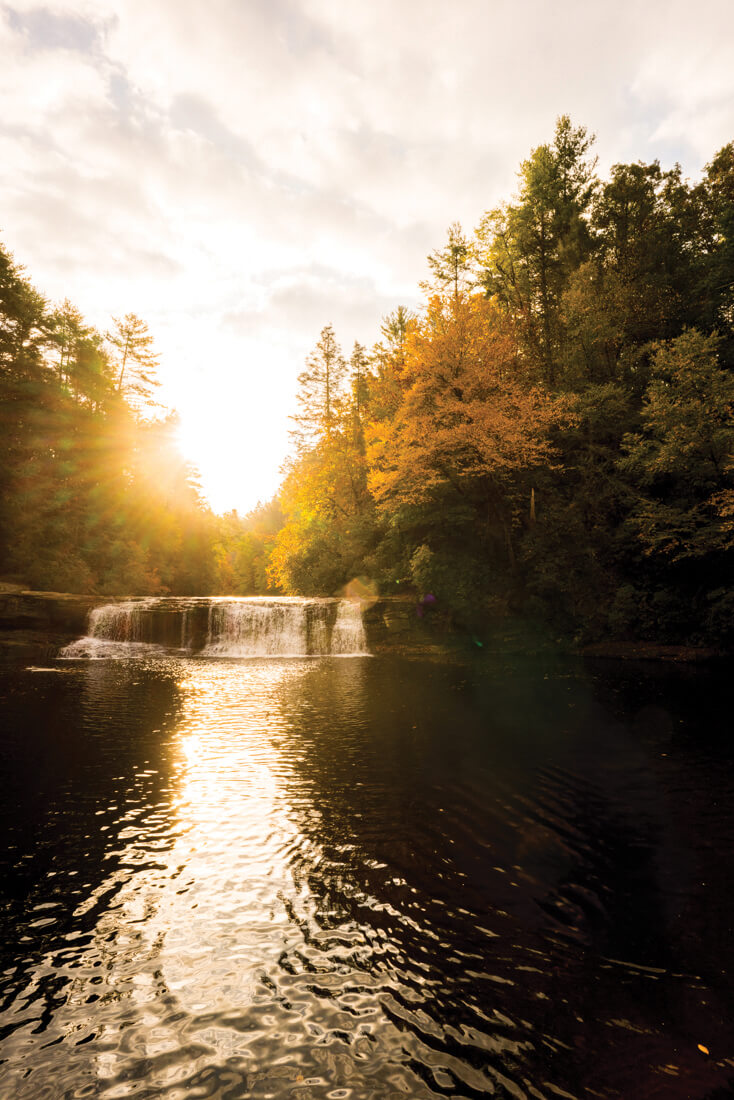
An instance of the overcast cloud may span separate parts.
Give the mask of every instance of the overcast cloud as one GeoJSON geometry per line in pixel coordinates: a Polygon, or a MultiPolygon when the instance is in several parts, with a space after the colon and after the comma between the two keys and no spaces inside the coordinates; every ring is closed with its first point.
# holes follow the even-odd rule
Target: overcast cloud
{"type": "Polygon", "coordinates": [[[70,298],[94,324],[106,329],[111,313],[135,312],[148,321],[162,355],[164,398],[179,411],[214,507],[246,509],[275,491],[298,374],[324,325],[332,322],[344,349],[377,339],[380,317],[400,303],[415,306],[428,252],[442,243],[448,223],[458,219],[471,229],[485,210],[512,193],[519,161],[550,136],[561,112],[596,132],[601,171],[620,160],[678,161],[694,177],[721,146],[734,137],[734,4],[729,0],[596,3],[591,0],[457,0],[452,4],[412,0],[266,0],[51,0],[44,4],[0,3],[0,237],[50,299],[70,298]]]}

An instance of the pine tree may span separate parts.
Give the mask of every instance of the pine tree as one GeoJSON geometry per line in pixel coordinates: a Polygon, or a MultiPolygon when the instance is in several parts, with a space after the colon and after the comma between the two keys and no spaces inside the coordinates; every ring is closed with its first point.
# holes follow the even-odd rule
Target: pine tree
{"type": "Polygon", "coordinates": [[[156,405],[153,394],[159,383],[155,375],[159,357],[153,350],[153,338],[150,334],[146,323],[134,314],[130,313],[121,318],[112,317],[115,327],[113,331],[107,335],[107,339],[117,351],[117,361],[119,369],[119,375],[116,387],[119,393],[124,394],[135,406],[156,405]]]}
{"type": "Polygon", "coordinates": [[[427,258],[428,264],[433,276],[433,282],[425,281],[419,285],[428,292],[437,290],[442,291],[450,289],[456,302],[461,292],[467,290],[473,282],[471,270],[472,258],[469,242],[464,234],[460,223],[454,222],[449,226],[446,246],[441,250],[434,250],[427,258]]]}
{"type": "Polygon", "coordinates": [[[595,187],[595,160],[586,157],[593,140],[584,127],[574,128],[566,115],[557,120],[554,143],[538,146],[521,166],[519,195],[516,202],[504,205],[486,214],[477,232],[475,252],[484,269],[481,280],[489,296],[496,295],[517,323],[527,352],[539,376],[551,386],[555,385],[563,365],[566,337],[562,306],[564,293],[572,273],[588,257],[591,247],[586,215],[595,187]]]}
{"type": "Polygon", "coordinates": [[[355,341],[350,361],[350,379],[351,401],[355,433],[361,434],[366,405],[368,389],[369,360],[366,350],[359,342],[355,341]]]}
{"type": "Polygon", "coordinates": [[[291,433],[299,449],[306,448],[325,436],[329,439],[337,423],[341,393],[346,371],[346,364],[330,324],[323,328],[315,350],[306,360],[306,368],[298,377],[299,391],[296,397],[301,410],[291,418],[297,426],[291,433]]]}

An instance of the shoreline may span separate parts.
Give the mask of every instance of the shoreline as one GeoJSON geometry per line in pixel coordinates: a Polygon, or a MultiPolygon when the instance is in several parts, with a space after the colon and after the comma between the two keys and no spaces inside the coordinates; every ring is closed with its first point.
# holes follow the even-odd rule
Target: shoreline
{"type": "MultiPolygon", "coordinates": [[[[485,640],[479,641],[467,632],[448,628],[438,619],[416,617],[416,599],[409,596],[383,596],[366,602],[363,617],[371,651],[376,655],[456,656],[457,647],[477,654],[563,652],[589,660],[646,661],[687,664],[703,664],[730,658],[732,653],[714,647],[631,639],[610,639],[581,645],[566,637],[553,637],[548,627],[509,617],[488,623],[485,640]]],[[[25,649],[50,657],[62,647],[85,633],[88,614],[95,607],[132,598],[128,596],[99,596],[28,589],[18,584],[0,583],[0,646],[4,649],[25,649]]]]}

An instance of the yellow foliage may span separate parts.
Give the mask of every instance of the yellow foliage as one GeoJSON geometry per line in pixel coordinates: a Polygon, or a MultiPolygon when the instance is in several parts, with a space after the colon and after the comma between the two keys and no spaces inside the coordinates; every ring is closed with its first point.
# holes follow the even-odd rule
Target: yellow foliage
{"type": "Polygon", "coordinates": [[[469,480],[495,480],[513,472],[552,463],[553,456],[548,437],[549,428],[572,415],[571,403],[527,383],[511,328],[493,302],[477,296],[461,295],[449,299],[436,296],[430,300],[424,321],[413,328],[406,339],[405,373],[407,385],[401,406],[392,422],[370,424],[366,431],[370,490],[379,504],[417,503],[428,498],[437,488],[449,483],[456,487],[469,480]]]}

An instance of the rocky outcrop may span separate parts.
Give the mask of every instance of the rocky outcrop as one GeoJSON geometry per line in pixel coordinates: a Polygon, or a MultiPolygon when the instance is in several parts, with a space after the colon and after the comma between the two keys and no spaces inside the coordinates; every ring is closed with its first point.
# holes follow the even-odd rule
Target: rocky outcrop
{"type": "Polygon", "coordinates": [[[0,590],[0,632],[14,631],[31,632],[39,635],[58,636],[62,641],[85,633],[89,610],[104,601],[99,597],[50,592],[38,592],[22,589],[18,586],[4,585],[0,590]]]}
{"type": "Polygon", "coordinates": [[[389,596],[366,602],[363,606],[363,620],[368,647],[371,653],[406,652],[427,652],[441,649],[447,642],[452,633],[440,613],[432,609],[420,617],[418,601],[410,596],[389,596]]]}

